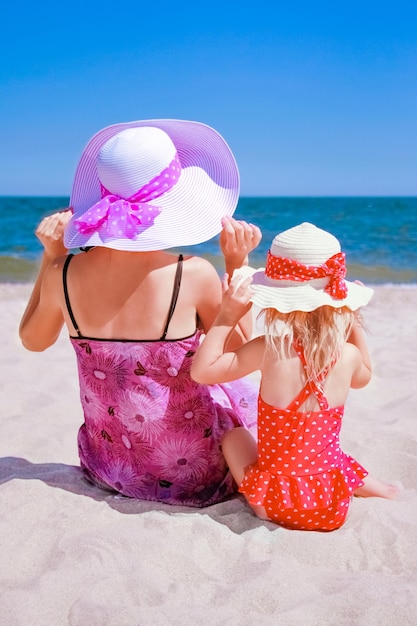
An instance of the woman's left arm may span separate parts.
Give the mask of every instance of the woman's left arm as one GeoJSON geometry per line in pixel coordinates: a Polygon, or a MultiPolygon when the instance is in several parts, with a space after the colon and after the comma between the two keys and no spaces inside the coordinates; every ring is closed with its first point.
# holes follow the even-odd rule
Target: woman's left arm
{"type": "Polygon", "coordinates": [[[68,253],[63,243],[63,235],[64,229],[71,216],[71,210],[62,212],[56,213],[43,219],[36,231],[36,235],[43,245],[44,249],[40,267],[28,304],[20,322],[19,335],[24,346],[30,351],[42,351],[54,343],[58,337],[64,322],[60,301],[60,290],[62,283],[62,262],[59,258],[68,253]]]}

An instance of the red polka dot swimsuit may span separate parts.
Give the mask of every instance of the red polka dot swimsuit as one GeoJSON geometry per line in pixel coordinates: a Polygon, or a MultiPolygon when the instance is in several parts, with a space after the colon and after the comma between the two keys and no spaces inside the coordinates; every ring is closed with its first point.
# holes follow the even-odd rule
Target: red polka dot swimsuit
{"type": "MultiPolygon", "coordinates": [[[[339,436],[344,407],[330,408],[327,400],[317,384],[308,382],[295,399],[284,409],[269,405],[258,395],[258,461],[247,472],[238,490],[247,497],[250,504],[263,506],[270,520],[291,529],[330,531],[341,526],[345,520],[353,491],[363,485],[363,479],[368,473],[361,465],[340,449],[339,436]],[[303,412],[298,410],[312,392],[319,402],[319,411],[303,412]]],[[[297,346],[296,350],[305,367],[304,355],[297,346]]]]}

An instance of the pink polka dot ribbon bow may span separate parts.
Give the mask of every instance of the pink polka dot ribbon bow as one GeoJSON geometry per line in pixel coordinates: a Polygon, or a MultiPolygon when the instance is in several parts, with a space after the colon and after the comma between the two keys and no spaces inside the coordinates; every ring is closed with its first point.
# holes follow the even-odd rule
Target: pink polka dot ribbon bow
{"type": "Polygon", "coordinates": [[[167,192],[178,182],[181,172],[181,165],[176,154],[170,164],[158,175],[127,199],[121,197],[108,191],[105,187],[101,184],[101,199],[89,209],[79,218],[73,221],[80,234],[90,234],[96,232],[105,232],[107,236],[133,238],[141,231],[151,226],[156,218],[161,212],[160,207],[149,203],[167,192]]]}
{"type": "Polygon", "coordinates": [[[336,299],[344,299],[347,295],[347,287],[344,279],[346,275],[345,254],[341,252],[334,255],[321,265],[306,265],[294,260],[282,257],[276,257],[269,251],[267,257],[267,262],[265,271],[265,275],[272,279],[281,280],[290,280],[298,282],[305,282],[310,280],[319,278],[330,277],[330,280],[325,290],[330,296],[336,299]]]}

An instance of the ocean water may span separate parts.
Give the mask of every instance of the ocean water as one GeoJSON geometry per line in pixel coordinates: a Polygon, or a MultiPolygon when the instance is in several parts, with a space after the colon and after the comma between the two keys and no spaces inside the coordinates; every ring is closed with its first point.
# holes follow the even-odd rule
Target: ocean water
{"type": "MultiPolygon", "coordinates": [[[[256,224],[262,229],[263,237],[260,246],[251,256],[251,266],[264,266],[266,253],[274,236],[281,231],[306,221],[331,232],[338,238],[347,257],[348,278],[361,280],[369,284],[417,284],[417,197],[258,197],[240,198],[235,217],[256,224]]],[[[33,233],[42,217],[68,205],[69,198],[63,197],[0,197],[0,282],[29,282],[35,277],[42,250],[41,245],[33,233]]],[[[201,255],[213,262],[221,274],[222,260],[219,250],[218,237],[208,242],[189,248],[182,248],[182,251],[201,255]]]]}

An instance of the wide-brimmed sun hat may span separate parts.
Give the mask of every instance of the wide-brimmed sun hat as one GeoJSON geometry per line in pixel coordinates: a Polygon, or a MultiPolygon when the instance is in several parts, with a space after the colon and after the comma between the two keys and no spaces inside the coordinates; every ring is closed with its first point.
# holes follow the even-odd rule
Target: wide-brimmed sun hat
{"type": "Polygon", "coordinates": [[[141,251],[160,250],[178,246],[192,245],[209,240],[222,230],[221,217],[234,215],[239,195],[239,174],[235,159],[227,143],[217,131],[203,123],[181,120],[144,120],[112,125],[101,130],[90,140],[83,152],[76,171],[70,202],[74,213],[65,230],[64,241],[68,248],[102,246],[119,250],[141,251]]]}
{"type": "Polygon", "coordinates": [[[275,237],[267,255],[266,267],[258,269],[243,267],[235,271],[233,275],[243,279],[252,276],[251,288],[253,293],[251,301],[261,309],[274,308],[283,313],[298,311],[309,312],[326,305],[336,308],[347,307],[354,311],[369,303],[373,293],[371,288],[345,280],[346,271],[345,256],[336,237],[312,224],[306,222],[281,233],[275,237]]]}

